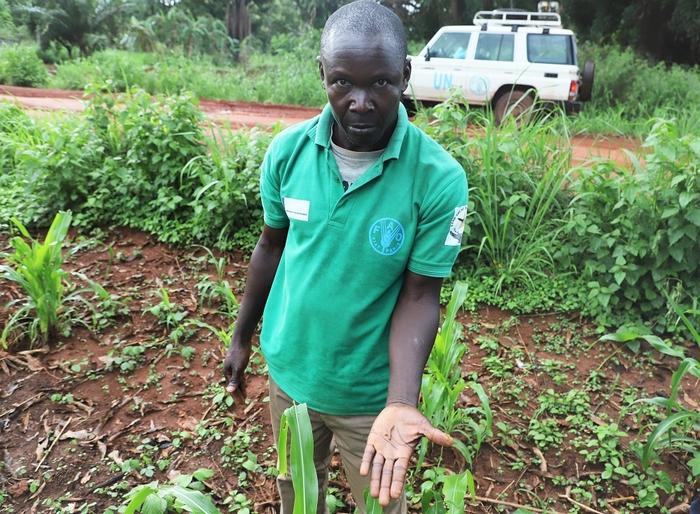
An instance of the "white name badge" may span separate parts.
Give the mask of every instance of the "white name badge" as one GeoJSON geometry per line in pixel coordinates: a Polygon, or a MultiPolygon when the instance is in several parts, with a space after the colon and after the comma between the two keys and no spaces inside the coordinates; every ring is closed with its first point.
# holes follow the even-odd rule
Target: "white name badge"
{"type": "Polygon", "coordinates": [[[284,200],[284,208],[289,219],[294,219],[302,221],[308,221],[310,206],[310,201],[285,197],[284,200]]]}

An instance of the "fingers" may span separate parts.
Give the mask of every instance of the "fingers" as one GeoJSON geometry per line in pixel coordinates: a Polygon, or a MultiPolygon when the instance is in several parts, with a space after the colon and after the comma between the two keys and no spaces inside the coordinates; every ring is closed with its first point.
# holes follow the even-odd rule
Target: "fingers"
{"type": "Polygon", "coordinates": [[[360,470],[360,475],[365,476],[369,474],[371,462],[375,454],[375,449],[373,443],[368,443],[365,448],[361,463],[360,470]]]}
{"type": "Polygon", "coordinates": [[[376,453],[372,465],[372,470],[370,480],[370,494],[375,498],[379,497],[380,493],[380,489],[384,464],[384,456],[379,453],[376,453]]]}
{"type": "Polygon", "coordinates": [[[390,503],[390,493],[392,482],[393,471],[395,463],[393,459],[386,459],[382,467],[380,488],[379,493],[379,502],[384,508],[390,503]]]}
{"type": "Polygon", "coordinates": [[[406,477],[408,465],[408,459],[404,458],[400,458],[395,461],[393,468],[393,475],[391,483],[390,495],[392,499],[397,499],[400,497],[403,490],[403,485],[406,477]]]}
{"type": "Polygon", "coordinates": [[[424,436],[428,438],[432,442],[439,445],[444,446],[452,446],[453,442],[453,438],[449,435],[436,428],[429,424],[422,431],[424,436]]]}
{"type": "Polygon", "coordinates": [[[244,377],[237,374],[233,374],[227,384],[226,389],[228,393],[234,396],[234,398],[242,402],[246,399],[246,390],[244,377]]]}

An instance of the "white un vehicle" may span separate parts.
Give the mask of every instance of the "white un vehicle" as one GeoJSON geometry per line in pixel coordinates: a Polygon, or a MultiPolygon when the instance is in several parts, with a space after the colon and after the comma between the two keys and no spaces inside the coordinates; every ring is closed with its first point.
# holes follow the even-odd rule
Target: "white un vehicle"
{"type": "Polygon", "coordinates": [[[587,61],[580,72],[578,65],[575,36],[572,30],[562,29],[560,15],[555,12],[530,12],[514,10],[478,11],[473,19],[474,26],[443,26],[417,56],[410,56],[412,63],[412,74],[409,87],[404,94],[404,101],[416,100],[429,103],[446,100],[456,88],[470,105],[490,105],[499,124],[508,115],[519,116],[530,112],[535,99],[547,103],[561,105],[568,112],[579,112],[583,101],[590,100],[595,66],[587,61]]]}

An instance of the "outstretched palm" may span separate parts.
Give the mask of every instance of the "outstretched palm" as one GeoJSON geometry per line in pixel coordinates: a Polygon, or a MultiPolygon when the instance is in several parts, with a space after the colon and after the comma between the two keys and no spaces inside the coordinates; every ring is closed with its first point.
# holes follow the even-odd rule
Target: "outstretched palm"
{"type": "Polygon", "coordinates": [[[432,426],[428,420],[413,406],[402,404],[391,404],[384,408],[374,421],[363,456],[360,473],[367,476],[371,468],[370,484],[370,495],[379,498],[380,505],[385,506],[393,499],[398,498],[401,494],[410,458],[421,437],[424,436],[434,443],[446,446],[452,446],[452,438],[448,435],[432,426]]]}

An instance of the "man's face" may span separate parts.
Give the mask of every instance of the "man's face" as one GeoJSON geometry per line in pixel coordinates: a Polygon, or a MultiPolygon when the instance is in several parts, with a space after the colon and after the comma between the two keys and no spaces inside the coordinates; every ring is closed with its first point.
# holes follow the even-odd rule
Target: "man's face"
{"type": "Polygon", "coordinates": [[[339,146],[356,151],[371,151],[385,147],[393,132],[397,118],[399,101],[410,77],[410,63],[392,44],[381,37],[368,38],[344,34],[332,35],[320,59],[319,68],[335,121],[334,140],[339,146]]]}

